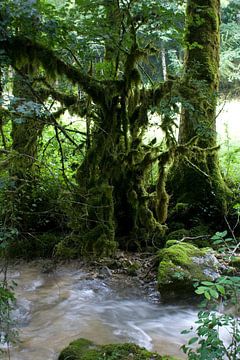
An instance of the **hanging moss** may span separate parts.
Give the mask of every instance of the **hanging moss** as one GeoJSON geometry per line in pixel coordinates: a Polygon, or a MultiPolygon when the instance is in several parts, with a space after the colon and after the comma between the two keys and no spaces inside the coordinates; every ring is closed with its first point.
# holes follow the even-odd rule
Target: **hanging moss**
{"type": "Polygon", "coordinates": [[[118,94],[123,87],[123,82],[119,81],[104,80],[101,84],[88,74],[80,71],[73,66],[62,61],[55,52],[39,43],[33,42],[29,39],[22,37],[13,37],[0,43],[14,66],[21,67],[27,64],[29,64],[37,69],[41,64],[51,78],[55,79],[57,75],[64,76],[70,80],[74,84],[80,84],[83,90],[92,97],[95,103],[107,106],[105,94],[108,92],[112,94],[118,94]]]}

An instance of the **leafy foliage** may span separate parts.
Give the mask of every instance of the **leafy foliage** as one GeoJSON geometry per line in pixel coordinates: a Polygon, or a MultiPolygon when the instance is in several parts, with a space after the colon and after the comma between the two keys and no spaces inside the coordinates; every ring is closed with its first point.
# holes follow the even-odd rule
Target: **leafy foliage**
{"type": "MultiPolygon", "coordinates": [[[[223,276],[218,278],[215,282],[205,281],[200,283],[195,292],[199,295],[204,295],[205,299],[200,306],[205,308],[198,313],[198,319],[195,323],[197,327],[193,327],[189,330],[185,330],[181,333],[186,334],[193,333],[194,335],[188,342],[188,343],[182,346],[182,350],[188,355],[188,359],[195,360],[202,360],[208,358],[215,360],[219,360],[225,358],[230,360],[234,359],[238,359],[238,355],[240,350],[240,322],[237,316],[239,311],[238,303],[240,292],[240,277],[236,276],[223,276]],[[234,313],[222,313],[215,307],[219,308],[219,300],[223,309],[224,306],[234,306],[234,313]],[[230,340],[224,340],[222,336],[225,330],[230,334],[230,340]],[[212,310],[208,310],[208,307],[213,308],[212,310]]],[[[219,238],[219,234],[215,237],[219,238]]]]}
{"type": "Polygon", "coordinates": [[[240,44],[240,6],[238,1],[233,0],[229,2],[228,6],[222,8],[222,14],[221,37],[221,58],[220,67],[222,82],[222,87],[229,91],[229,84],[232,83],[232,92],[236,94],[238,93],[239,82],[240,78],[240,50],[239,52],[240,44]]]}
{"type": "MultiPolygon", "coordinates": [[[[0,284],[0,345],[7,345],[7,346],[9,352],[9,345],[17,341],[18,334],[17,330],[14,328],[15,324],[13,320],[12,319],[11,312],[14,308],[16,299],[15,300],[14,290],[14,286],[16,286],[17,285],[13,283],[13,285],[9,286],[6,281],[1,281],[0,284]]],[[[0,354],[2,352],[1,348],[0,350],[0,354]]]]}
{"type": "MultiPolygon", "coordinates": [[[[200,311],[198,314],[197,327],[196,332],[197,336],[192,337],[189,341],[187,345],[183,345],[182,349],[188,356],[188,360],[201,360],[209,358],[213,360],[220,360],[226,358],[230,360],[238,359],[238,355],[240,350],[240,324],[233,316],[229,315],[220,315],[214,312],[204,311],[200,311]],[[222,339],[221,340],[219,329],[223,327],[229,327],[231,334],[231,341],[229,345],[226,345],[222,339]]],[[[190,333],[188,330],[181,333],[190,333]]]]}

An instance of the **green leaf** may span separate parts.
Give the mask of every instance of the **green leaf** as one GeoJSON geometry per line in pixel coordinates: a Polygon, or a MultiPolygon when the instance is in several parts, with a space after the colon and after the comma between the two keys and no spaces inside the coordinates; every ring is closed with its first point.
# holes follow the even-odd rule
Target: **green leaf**
{"type": "Polygon", "coordinates": [[[186,354],[188,350],[188,348],[184,345],[181,346],[182,351],[186,354]]]}
{"type": "Polygon", "coordinates": [[[204,291],[204,295],[207,300],[210,300],[211,298],[211,297],[208,291],[204,291]]]}
{"type": "Polygon", "coordinates": [[[212,286],[215,284],[213,282],[207,281],[202,281],[201,284],[204,285],[208,286],[212,286]]]}
{"type": "Polygon", "coordinates": [[[227,230],[226,230],[222,232],[217,232],[216,235],[218,235],[222,237],[225,237],[227,234],[227,230]]]}
{"type": "Polygon", "coordinates": [[[219,293],[215,290],[211,288],[210,287],[209,292],[210,294],[213,298],[218,299],[219,297],[219,293]]]}
{"type": "Polygon", "coordinates": [[[217,239],[219,240],[214,240],[213,243],[215,245],[220,244],[224,241],[221,239],[217,239]]]}
{"type": "Polygon", "coordinates": [[[191,345],[197,342],[198,341],[198,337],[194,337],[192,338],[188,341],[188,345],[191,345]]]}
{"type": "Polygon", "coordinates": [[[220,294],[225,295],[225,289],[222,285],[216,284],[216,287],[220,294]]]}
{"type": "Polygon", "coordinates": [[[235,240],[232,238],[229,238],[225,239],[225,242],[233,242],[235,240]]]}
{"type": "Polygon", "coordinates": [[[195,293],[199,295],[204,294],[205,290],[206,292],[206,287],[203,287],[202,286],[198,287],[195,291],[195,293]]]}

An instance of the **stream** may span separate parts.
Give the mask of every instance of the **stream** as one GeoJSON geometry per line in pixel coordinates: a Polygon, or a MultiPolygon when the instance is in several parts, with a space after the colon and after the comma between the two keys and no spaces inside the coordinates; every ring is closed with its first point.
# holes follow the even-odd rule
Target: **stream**
{"type": "Polygon", "coordinates": [[[8,270],[8,281],[14,280],[17,284],[16,291],[17,305],[13,315],[16,320],[20,341],[10,349],[11,360],[56,360],[60,351],[71,341],[80,337],[88,338],[99,344],[127,342],[134,342],[149,349],[163,354],[176,355],[184,360],[184,354],[178,349],[186,340],[186,335],[180,335],[181,330],[188,328],[193,324],[196,318],[197,310],[189,306],[173,305],[163,305],[158,300],[156,294],[147,295],[136,280],[122,275],[101,279],[88,273],[76,265],[60,265],[54,272],[47,274],[41,272],[38,265],[31,264],[18,264],[8,270]]]}

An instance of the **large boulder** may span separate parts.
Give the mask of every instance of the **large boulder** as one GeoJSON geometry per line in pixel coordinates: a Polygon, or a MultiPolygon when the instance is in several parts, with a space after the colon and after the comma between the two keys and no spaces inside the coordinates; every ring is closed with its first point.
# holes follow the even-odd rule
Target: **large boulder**
{"type": "Polygon", "coordinates": [[[209,248],[204,248],[200,249],[191,244],[174,240],[168,240],[165,248],[159,251],[159,256],[160,262],[158,270],[158,286],[162,299],[163,299],[185,298],[195,293],[193,284],[197,281],[212,281],[219,277],[219,273],[220,265],[214,254],[213,250],[209,248]]]}
{"type": "Polygon", "coordinates": [[[70,343],[68,347],[63,350],[59,356],[58,360],[122,360],[177,360],[176,358],[168,356],[162,356],[156,353],[150,352],[145,349],[138,346],[132,343],[118,344],[102,345],[102,346],[94,344],[92,341],[82,338],[81,338],[70,343]]]}

